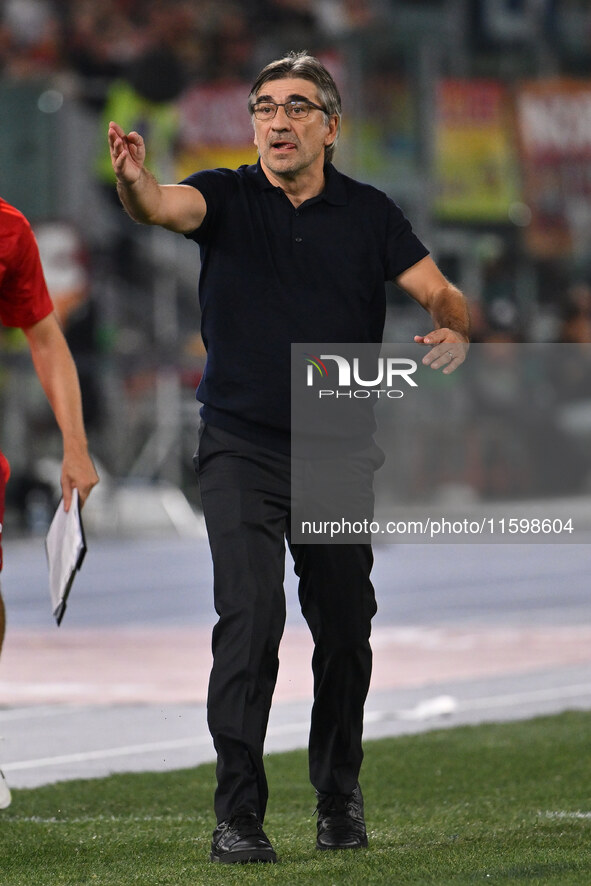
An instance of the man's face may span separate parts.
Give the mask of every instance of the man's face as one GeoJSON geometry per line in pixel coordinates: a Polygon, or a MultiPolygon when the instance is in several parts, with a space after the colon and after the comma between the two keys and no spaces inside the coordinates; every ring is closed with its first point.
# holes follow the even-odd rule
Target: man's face
{"type": "MultiPolygon", "coordinates": [[[[337,129],[337,116],[332,116],[327,125],[322,111],[312,108],[304,119],[288,118],[284,107],[278,107],[274,119],[262,121],[254,118],[255,132],[254,142],[258,149],[263,167],[277,176],[292,179],[305,170],[322,170],[324,163],[324,148],[335,140],[337,129]]],[[[301,78],[288,78],[265,82],[257,94],[256,101],[266,100],[282,104],[288,101],[309,101],[316,105],[322,105],[315,86],[311,81],[301,78]]]]}

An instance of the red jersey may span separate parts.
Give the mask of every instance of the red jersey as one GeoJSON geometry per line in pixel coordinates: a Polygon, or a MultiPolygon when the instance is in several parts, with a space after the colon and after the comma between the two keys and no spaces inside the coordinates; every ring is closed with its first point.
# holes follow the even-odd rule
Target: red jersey
{"type": "Polygon", "coordinates": [[[47,288],[35,239],[29,223],[23,214],[0,198],[0,321],[5,325],[11,327],[28,327],[42,320],[52,312],[53,306],[47,288]]]}
{"type": "MultiPolygon", "coordinates": [[[[33,325],[48,316],[54,309],[47,288],[42,268],[38,248],[30,224],[22,213],[0,198],[0,321],[6,326],[23,328],[33,325]]],[[[5,486],[9,475],[9,467],[6,459],[0,451],[0,570],[2,566],[1,527],[4,515],[5,486]]]]}

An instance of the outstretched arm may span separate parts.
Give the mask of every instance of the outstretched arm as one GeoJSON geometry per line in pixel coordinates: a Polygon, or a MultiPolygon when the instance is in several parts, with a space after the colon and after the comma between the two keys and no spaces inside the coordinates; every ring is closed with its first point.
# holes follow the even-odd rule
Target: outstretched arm
{"type": "Polygon", "coordinates": [[[426,335],[413,337],[416,342],[431,346],[431,349],[422,362],[436,369],[442,368],[445,375],[453,372],[464,360],[468,349],[470,332],[470,323],[468,306],[465,298],[461,291],[447,280],[432,259],[427,256],[401,274],[396,280],[397,284],[427,310],[436,327],[426,335]]]}
{"type": "Polygon", "coordinates": [[[77,369],[54,312],[34,325],[24,329],[30,348],[35,369],[49,401],[62,434],[64,451],[61,480],[65,509],[69,509],[72,497],[72,490],[77,487],[81,504],[85,501],[94,485],[99,481],[92,461],[89,455],[83,421],[81,397],[77,369]]]}
{"type": "Polygon", "coordinates": [[[187,185],[160,185],[144,165],[146,153],[144,139],[136,132],[127,133],[116,123],[112,121],[109,125],[108,138],[112,164],[117,180],[117,190],[122,203],[127,212],[134,220],[144,224],[159,225],[178,233],[189,233],[201,225],[205,217],[207,207],[203,195],[196,189],[187,185]]]}

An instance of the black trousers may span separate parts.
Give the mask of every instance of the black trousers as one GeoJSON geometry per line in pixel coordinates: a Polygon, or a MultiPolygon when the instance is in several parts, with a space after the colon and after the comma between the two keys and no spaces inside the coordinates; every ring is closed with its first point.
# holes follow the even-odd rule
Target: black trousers
{"type": "Polygon", "coordinates": [[[279,662],[278,653],[286,616],[284,588],[285,538],[290,547],[299,581],[299,598],[302,612],[310,628],[315,645],[313,656],[314,697],[309,742],[309,769],[312,785],[321,792],[351,793],[357,782],[362,760],[363,708],[370,682],[372,659],[370,641],[371,620],[376,611],[375,593],[369,577],[374,559],[370,544],[315,544],[295,545],[290,543],[290,458],[206,424],[202,431],[196,463],[214,570],[214,603],[219,619],[213,630],[213,663],[208,692],[208,723],[217,753],[217,786],[214,805],[218,823],[243,810],[252,810],[264,819],[268,795],[263,759],[263,747],[279,662]]]}

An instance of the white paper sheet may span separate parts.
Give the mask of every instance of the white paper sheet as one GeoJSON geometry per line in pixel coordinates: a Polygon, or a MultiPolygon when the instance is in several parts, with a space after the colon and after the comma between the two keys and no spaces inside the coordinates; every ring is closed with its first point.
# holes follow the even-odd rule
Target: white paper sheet
{"type": "Polygon", "coordinates": [[[74,490],[70,509],[67,513],[64,508],[63,499],[60,501],[48,532],[45,543],[49,569],[49,587],[53,613],[59,626],[65,612],[66,602],[76,573],[80,568],[87,548],[80,513],[78,491],[74,490]]]}

